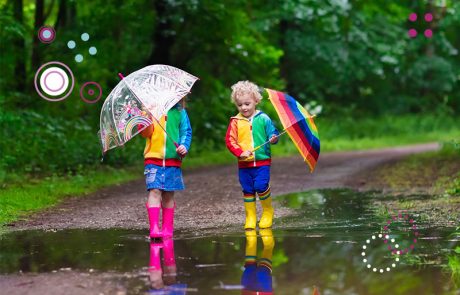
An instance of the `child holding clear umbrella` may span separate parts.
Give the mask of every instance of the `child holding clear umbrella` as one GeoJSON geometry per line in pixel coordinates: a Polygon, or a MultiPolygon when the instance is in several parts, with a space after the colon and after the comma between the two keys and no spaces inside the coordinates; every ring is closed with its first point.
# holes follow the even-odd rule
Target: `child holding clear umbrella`
{"type": "Polygon", "coordinates": [[[153,124],[142,131],[141,135],[146,138],[146,145],[144,151],[144,162],[145,168],[144,172],[148,192],[148,199],[146,205],[148,213],[150,228],[149,234],[151,238],[172,238],[174,229],[174,213],[176,206],[174,199],[174,191],[183,190],[184,186],[181,167],[183,157],[186,156],[190,148],[192,136],[192,131],[189,119],[185,107],[185,103],[184,98],[177,104],[169,110],[166,116],[162,116],[159,121],[153,120],[153,124]],[[160,211],[162,211],[162,226],[159,225],[160,211]]]}

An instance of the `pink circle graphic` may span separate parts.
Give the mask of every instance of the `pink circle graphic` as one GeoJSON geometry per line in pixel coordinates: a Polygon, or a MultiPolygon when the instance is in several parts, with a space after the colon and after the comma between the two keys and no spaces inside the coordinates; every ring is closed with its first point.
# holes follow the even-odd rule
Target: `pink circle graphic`
{"type": "Polygon", "coordinates": [[[409,20],[413,22],[417,20],[417,14],[415,13],[411,13],[409,16],[409,20]]]}
{"type": "Polygon", "coordinates": [[[38,36],[39,40],[43,43],[50,43],[54,41],[56,34],[54,28],[50,26],[43,26],[39,29],[38,34],[38,36]]]}
{"type": "MultiPolygon", "coordinates": [[[[87,103],[92,104],[96,103],[102,96],[102,89],[100,85],[96,82],[91,81],[89,82],[85,82],[80,88],[80,95],[81,99],[87,103]],[[93,85],[97,88],[99,92],[97,97],[95,98],[97,99],[91,100],[87,99],[84,95],[84,88],[88,86],[89,85],[93,85]]],[[[95,93],[94,89],[90,89],[86,92],[91,96],[95,94],[95,93]]]]}
{"type": "MultiPolygon", "coordinates": [[[[414,239],[413,239],[411,244],[407,248],[403,249],[398,249],[398,248],[391,245],[388,246],[388,250],[389,250],[394,254],[398,254],[400,255],[405,254],[414,249],[417,242],[417,237],[419,236],[419,232],[417,231],[417,227],[414,220],[410,218],[407,214],[404,215],[400,213],[396,216],[394,216],[386,222],[388,224],[383,227],[385,235],[386,234],[388,234],[389,228],[389,227],[393,222],[398,221],[402,221],[409,222],[409,223],[414,235],[414,239]]],[[[385,237],[384,243],[387,244],[389,239],[385,237]]]]}
{"type": "Polygon", "coordinates": [[[47,73],[45,77],[45,83],[44,85],[49,91],[54,92],[60,91],[64,86],[65,85],[65,81],[64,83],[65,78],[62,74],[57,71],[52,71],[48,73],[47,73]],[[53,89],[49,87],[46,83],[47,77],[51,74],[57,74],[61,77],[62,83],[57,89],[53,89]]]}
{"type": "Polygon", "coordinates": [[[424,19],[425,17],[425,21],[427,22],[431,22],[433,19],[433,15],[430,13],[426,13],[424,19]]]}
{"type": "Polygon", "coordinates": [[[411,38],[415,38],[417,35],[417,31],[414,29],[410,29],[408,32],[409,37],[411,38]]]}
{"type": "MultiPolygon", "coordinates": [[[[74,87],[74,82],[75,84],[73,73],[69,67],[63,63],[61,62],[55,61],[51,61],[40,66],[40,67],[36,72],[34,79],[34,85],[37,92],[40,96],[46,100],[53,102],[61,101],[68,97],[72,91],[74,87]],[[41,70],[50,65],[57,65],[67,71],[71,79],[71,86],[69,87],[67,92],[64,96],[53,99],[46,96],[41,92],[40,87],[39,87],[37,82],[40,76],[40,74],[41,70]]],[[[45,83],[45,87],[47,87],[45,83]]]]}
{"type": "Polygon", "coordinates": [[[430,38],[433,36],[433,33],[431,29],[428,29],[424,31],[424,33],[425,37],[430,38]]]}

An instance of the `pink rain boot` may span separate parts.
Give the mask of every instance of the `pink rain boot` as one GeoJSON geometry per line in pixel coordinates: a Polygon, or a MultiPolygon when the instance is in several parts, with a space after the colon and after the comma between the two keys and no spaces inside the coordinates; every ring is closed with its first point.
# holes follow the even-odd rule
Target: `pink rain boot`
{"type": "Polygon", "coordinates": [[[161,271],[161,267],[160,250],[163,246],[163,244],[162,243],[152,242],[154,241],[150,242],[150,255],[149,266],[149,270],[160,271],[161,271]]]}
{"type": "Polygon", "coordinates": [[[176,279],[177,273],[176,263],[174,253],[174,243],[173,239],[164,239],[163,242],[163,246],[164,268],[164,282],[168,285],[170,285],[176,283],[176,279]]]}
{"type": "Polygon", "coordinates": [[[176,265],[174,251],[174,240],[172,239],[165,239],[163,242],[163,248],[164,264],[165,266],[169,266],[176,265]]]}
{"type": "Polygon", "coordinates": [[[159,221],[160,207],[148,207],[148,205],[146,202],[146,209],[147,207],[149,221],[150,227],[150,238],[161,238],[163,235],[159,227],[159,221]]]}
{"type": "Polygon", "coordinates": [[[162,278],[163,272],[161,266],[160,252],[160,248],[164,246],[162,245],[164,244],[152,241],[150,243],[150,255],[148,273],[149,271],[149,278],[151,286],[155,289],[161,289],[164,287],[164,283],[162,278]]]}
{"type": "Polygon", "coordinates": [[[173,237],[174,225],[174,211],[176,207],[176,206],[175,202],[173,208],[166,208],[162,206],[162,212],[163,216],[162,221],[163,237],[167,238],[171,238],[173,237]]]}

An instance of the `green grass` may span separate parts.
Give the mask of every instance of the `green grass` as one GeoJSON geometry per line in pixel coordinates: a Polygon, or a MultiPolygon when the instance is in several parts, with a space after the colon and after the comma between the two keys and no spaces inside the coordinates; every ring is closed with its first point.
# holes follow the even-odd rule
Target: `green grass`
{"type": "MultiPolygon", "coordinates": [[[[376,118],[341,118],[339,117],[335,119],[318,117],[315,121],[317,125],[321,142],[321,152],[356,150],[372,149],[413,144],[431,142],[448,142],[455,141],[460,142],[460,125],[458,121],[455,117],[444,115],[433,115],[420,116],[412,115],[399,116],[395,117],[391,116],[387,116],[376,118]]],[[[291,144],[287,135],[283,135],[279,144],[274,146],[273,150],[275,155],[294,154],[297,152],[293,144],[291,144]]]]}
{"type": "Polygon", "coordinates": [[[126,182],[134,179],[138,179],[141,174],[141,169],[123,169],[106,168],[98,170],[86,172],[84,175],[80,174],[73,176],[58,176],[48,177],[38,180],[27,180],[22,184],[16,184],[0,190],[0,225],[5,223],[12,222],[31,213],[57,204],[67,197],[74,196],[84,196],[101,188],[107,186],[126,182]]]}
{"type": "Polygon", "coordinates": [[[371,182],[376,182],[381,184],[386,187],[397,190],[405,190],[413,188],[422,187],[426,188],[428,193],[438,194],[455,195],[460,196],[460,149],[458,149],[448,142],[443,144],[442,150],[412,155],[396,163],[390,163],[379,168],[375,173],[371,182]]]}

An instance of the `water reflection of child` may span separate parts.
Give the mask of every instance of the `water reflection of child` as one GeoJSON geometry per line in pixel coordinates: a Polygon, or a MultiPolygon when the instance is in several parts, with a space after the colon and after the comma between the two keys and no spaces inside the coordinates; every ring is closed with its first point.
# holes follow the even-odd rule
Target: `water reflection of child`
{"type": "Polygon", "coordinates": [[[272,281],[272,263],[271,261],[275,242],[272,231],[271,229],[261,229],[259,233],[260,233],[263,245],[263,250],[260,258],[257,261],[257,234],[255,230],[246,231],[246,240],[245,257],[244,270],[241,279],[241,283],[243,289],[241,294],[245,295],[256,294],[273,294],[272,281]]]}
{"type": "Polygon", "coordinates": [[[186,294],[186,284],[176,284],[177,269],[174,254],[174,241],[171,239],[167,239],[161,242],[151,241],[150,244],[149,276],[150,286],[149,294],[168,294],[175,295],[186,294]],[[161,262],[160,249],[163,248],[163,269],[161,266],[161,262]]]}

